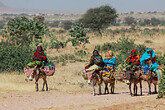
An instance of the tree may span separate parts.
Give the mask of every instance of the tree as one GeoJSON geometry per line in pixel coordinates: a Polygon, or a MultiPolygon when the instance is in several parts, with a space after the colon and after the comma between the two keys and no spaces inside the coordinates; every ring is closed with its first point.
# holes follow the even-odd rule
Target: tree
{"type": "Polygon", "coordinates": [[[162,73],[163,73],[158,85],[158,89],[159,87],[157,98],[163,98],[165,95],[165,69],[163,69],[162,73]]]}
{"type": "Polygon", "coordinates": [[[135,18],[131,17],[126,17],[125,20],[125,24],[130,25],[135,25],[136,23],[136,22],[135,18]]]}
{"type": "Polygon", "coordinates": [[[82,17],[82,18],[79,19],[79,23],[80,22],[87,28],[91,29],[92,31],[96,31],[100,33],[100,35],[102,35],[101,30],[106,28],[111,24],[109,23],[113,23],[116,19],[118,15],[117,14],[115,9],[107,5],[104,6],[103,6],[96,8],[92,8],[88,10],[87,11],[82,17]]]}
{"type": "Polygon", "coordinates": [[[5,25],[4,21],[0,21],[0,29],[4,29],[3,28],[5,25]]]}
{"type": "Polygon", "coordinates": [[[145,26],[146,25],[150,25],[151,24],[151,20],[149,19],[144,19],[145,26]]]}
{"type": "Polygon", "coordinates": [[[73,24],[71,21],[67,20],[68,21],[64,21],[63,24],[65,30],[69,30],[73,24]]]}
{"type": "Polygon", "coordinates": [[[7,24],[7,27],[5,31],[4,37],[8,37],[11,42],[17,45],[19,44],[23,45],[25,44],[29,44],[33,41],[37,39],[41,39],[41,37],[47,33],[48,33],[49,29],[47,27],[44,23],[44,17],[38,16],[32,19],[28,19],[27,17],[17,17],[9,20],[7,24]]]}
{"type": "Polygon", "coordinates": [[[81,44],[82,44],[82,45],[84,49],[84,45],[90,41],[88,41],[89,37],[86,36],[86,35],[88,31],[84,26],[82,23],[75,23],[74,25],[73,23],[71,30],[70,28],[69,34],[70,34],[72,38],[71,39],[69,38],[66,42],[66,43],[70,41],[71,41],[73,46],[77,46],[81,44]]]}
{"type": "Polygon", "coordinates": [[[154,26],[158,26],[161,22],[159,19],[155,18],[151,18],[151,24],[154,26]]]}

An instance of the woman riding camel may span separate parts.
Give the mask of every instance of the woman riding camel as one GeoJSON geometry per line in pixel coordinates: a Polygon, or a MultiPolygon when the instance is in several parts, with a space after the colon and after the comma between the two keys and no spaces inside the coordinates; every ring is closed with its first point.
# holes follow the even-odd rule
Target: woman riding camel
{"type": "MultiPolygon", "coordinates": [[[[132,50],[131,52],[131,56],[127,57],[126,62],[128,65],[126,68],[126,71],[130,71],[134,72],[138,70],[140,67],[140,56],[138,55],[137,54],[136,50],[132,50]]],[[[126,74],[127,82],[128,85],[129,83],[129,78],[128,74],[126,74]]]]}
{"type": "Polygon", "coordinates": [[[96,65],[97,65],[97,68],[95,68],[96,73],[98,73],[101,79],[101,74],[98,72],[103,69],[105,64],[104,63],[102,59],[102,56],[97,52],[99,51],[95,50],[94,49],[93,54],[90,59],[90,63],[85,67],[85,69],[89,69],[91,66],[96,65]]]}
{"type": "Polygon", "coordinates": [[[107,71],[114,72],[115,67],[116,57],[115,58],[112,51],[108,51],[105,55],[105,59],[103,59],[103,61],[106,65],[106,68],[109,70],[107,71]]]}
{"type": "Polygon", "coordinates": [[[142,69],[148,65],[150,67],[150,71],[152,71],[156,73],[159,81],[160,77],[160,73],[158,69],[159,65],[159,64],[156,63],[156,56],[155,52],[151,49],[147,49],[143,55],[142,56],[140,60],[140,62],[143,68],[142,69]]]}
{"type": "Polygon", "coordinates": [[[38,45],[37,48],[37,50],[35,50],[33,57],[32,63],[31,61],[28,65],[27,63],[27,65],[32,67],[36,65],[40,66],[44,66],[47,62],[47,58],[46,54],[43,49],[42,46],[43,45],[38,45]]]}

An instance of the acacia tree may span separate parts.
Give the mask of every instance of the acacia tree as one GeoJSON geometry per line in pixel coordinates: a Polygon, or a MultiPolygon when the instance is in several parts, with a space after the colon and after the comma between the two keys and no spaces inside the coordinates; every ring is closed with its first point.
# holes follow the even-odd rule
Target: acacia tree
{"type": "Polygon", "coordinates": [[[130,25],[135,25],[136,23],[136,22],[135,18],[131,17],[126,17],[125,20],[125,24],[130,25]]]}
{"type": "Polygon", "coordinates": [[[82,23],[75,23],[74,25],[73,23],[71,30],[70,28],[69,34],[70,34],[72,38],[67,39],[66,43],[70,42],[71,41],[73,46],[78,46],[82,45],[83,48],[85,48],[85,44],[90,42],[87,40],[90,38],[85,35],[88,33],[88,29],[86,29],[82,23]]]}
{"type": "Polygon", "coordinates": [[[80,22],[87,28],[91,29],[92,31],[96,31],[100,33],[100,35],[102,35],[101,30],[107,28],[110,24],[111,23],[115,21],[117,17],[117,14],[115,9],[107,5],[104,5],[106,6],[102,6],[97,8],[92,8],[88,10],[87,11],[82,17],[82,18],[79,19],[79,23],[80,22]]]}
{"type": "Polygon", "coordinates": [[[17,17],[9,20],[7,24],[7,27],[5,31],[4,37],[7,37],[10,41],[12,43],[17,45],[21,44],[19,45],[29,44],[33,42],[34,41],[39,41],[39,39],[42,43],[41,39],[42,41],[41,37],[46,34],[47,34],[49,30],[46,25],[45,25],[43,21],[44,21],[44,18],[39,16],[36,17],[32,19],[28,19],[27,17],[17,17]]]}

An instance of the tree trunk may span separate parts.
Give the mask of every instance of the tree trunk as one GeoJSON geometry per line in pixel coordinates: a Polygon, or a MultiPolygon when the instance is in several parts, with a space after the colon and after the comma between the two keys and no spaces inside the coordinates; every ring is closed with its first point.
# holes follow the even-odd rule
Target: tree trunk
{"type": "Polygon", "coordinates": [[[102,38],[102,34],[100,29],[98,29],[98,31],[102,38]]]}

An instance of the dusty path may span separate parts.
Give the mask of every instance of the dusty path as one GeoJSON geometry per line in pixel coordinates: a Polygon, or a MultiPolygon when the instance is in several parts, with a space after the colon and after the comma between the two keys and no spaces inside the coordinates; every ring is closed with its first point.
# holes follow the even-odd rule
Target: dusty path
{"type": "Polygon", "coordinates": [[[10,91],[7,93],[1,94],[0,99],[0,110],[69,110],[67,109],[76,110],[80,110],[97,109],[110,110],[108,109],[119,110],[117,109],[123,110],[128,109],[141,110],[142,108],[143,107],[147,109],[164,110],[165,108],[165,99],[158,100],[156,99],[156,95],[149,95],[147,94],[147,90],[143,89],[143,96],[141,96],[131,97],[128,92],[128,89],[123,89],[119,90],[116,90],[115,94],[101,95],[91,96],[93,95],[89,93],[91,92],[83,93],[69,93],[56,91],[40,92],[26,92],[26,93],[15,91],[10,91]]]}

